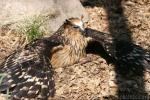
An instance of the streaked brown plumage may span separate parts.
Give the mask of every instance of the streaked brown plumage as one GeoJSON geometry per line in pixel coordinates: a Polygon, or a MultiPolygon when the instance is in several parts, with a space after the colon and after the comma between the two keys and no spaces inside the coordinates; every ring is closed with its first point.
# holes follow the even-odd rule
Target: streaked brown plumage
{"type": "Polygon", "coordinates": [[[67,66],[71,65],[77,62],[82,58],[86,56],[86,52],[85,49],[87,45],[88,41],[88,39],[83,35],[85,34],[84,31],[84,26],[82,20],[77,18],[70,18],[70,19],[66,21],[66,23],[55,33],[58,34],[60,30],[61,32],[62,33],[63,30],[63,34],[62,34],[61,34],[64,38],[64,46],[62,47],[63,46],[59,46],[53,49],[56,49],[52,52],[54,52],[51,59],[52,66],[55,68],[67,66]]]}

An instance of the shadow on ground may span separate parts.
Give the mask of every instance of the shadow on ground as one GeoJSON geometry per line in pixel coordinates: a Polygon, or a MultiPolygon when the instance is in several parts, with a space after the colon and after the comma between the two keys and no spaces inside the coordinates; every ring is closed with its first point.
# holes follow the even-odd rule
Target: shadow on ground
{"type": "MultiPolygon", "coordinates": [[[[138,99],[141,100],[148,100],[149,98],[145,88],[144,77],[145,68],[150,65],[149,64],[148,62],[147,66],[144,62],[145,52],[145,50],[141,47],[133,44],[132,35],[132,33],[129,28],[126,22],[128,21],[125,15],[124,14],[124,10],[121,3],[123,1],[121,0],[86,0],[86,2],[83,2],[84,7],[85,6],[96,7],[94,6],[102,7],[106,10],[107,14],[107,18],[109,25],[109,31],[114,41],[112,42],[117,46],[115,47],[116,55],[119,58],[117,62],[115,62],[116,80],[118,87],[117,95],[119,99],[124,100],[138,99]],[[134,58],[131,57],[132,54],[134,58]],[[137,53],[137,57],[136,55],[137,53]]],[[[109,96],[104,98],[108,99],[113,96],[109,96]]]]}

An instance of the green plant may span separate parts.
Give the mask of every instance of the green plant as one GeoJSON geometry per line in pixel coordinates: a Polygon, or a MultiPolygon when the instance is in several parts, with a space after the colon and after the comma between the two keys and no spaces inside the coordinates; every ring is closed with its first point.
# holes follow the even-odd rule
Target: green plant
{"type": "Polygon", "coordinates": [[[50,13],[52,12],[44,14],[37,15],[30,17],[26,17],[21,24],[18,24],[17,29],[18,27],[18,32],[21,33],[23,33],[23,36],[27,37],[23,39],[25,39],[25,42],[29,42],[33,40],[41,37],[46,33],[47,33],[47,29],[46,31],[47,27],[46,26],[48,21],[58,16],[59,13],[58,12],[52,13],[54,12],[50,13]]]}
{"type": "Polygon", "coordinates": [[[40,31],[40,27],[42,23],[41,22],[40,20],[36,19],[30,23],[26,28],[26,32],[25,33],[29,42],[35,39],[39,38],[43,36],[42,32],[40,31]]]}

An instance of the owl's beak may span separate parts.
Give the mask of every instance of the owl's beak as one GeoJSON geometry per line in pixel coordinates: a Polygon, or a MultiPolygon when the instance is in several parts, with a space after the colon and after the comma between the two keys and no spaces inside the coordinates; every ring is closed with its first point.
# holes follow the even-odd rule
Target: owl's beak
{"type": "Polygon", "coordinates": [[[80,32],[83,33],[81,34],[85,36],[86,34],[85,29],[84,28],[80,28],[80,32]]]}
{"type": "Polygon", "coordinates": [[[83,27],[85,26],[80,26],[80,32],[83,33],[81,34],[85,36],[86,34],[86,28],[83,27]]]}

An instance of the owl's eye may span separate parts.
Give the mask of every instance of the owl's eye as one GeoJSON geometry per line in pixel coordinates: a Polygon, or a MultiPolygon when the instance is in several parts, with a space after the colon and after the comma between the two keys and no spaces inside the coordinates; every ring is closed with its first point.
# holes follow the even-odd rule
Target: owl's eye
{"type": "Polygon", "coordinates": [[[73,26],[73,28],[77,28],[76,29],[81,27],[77,26],[73,26]]]}

